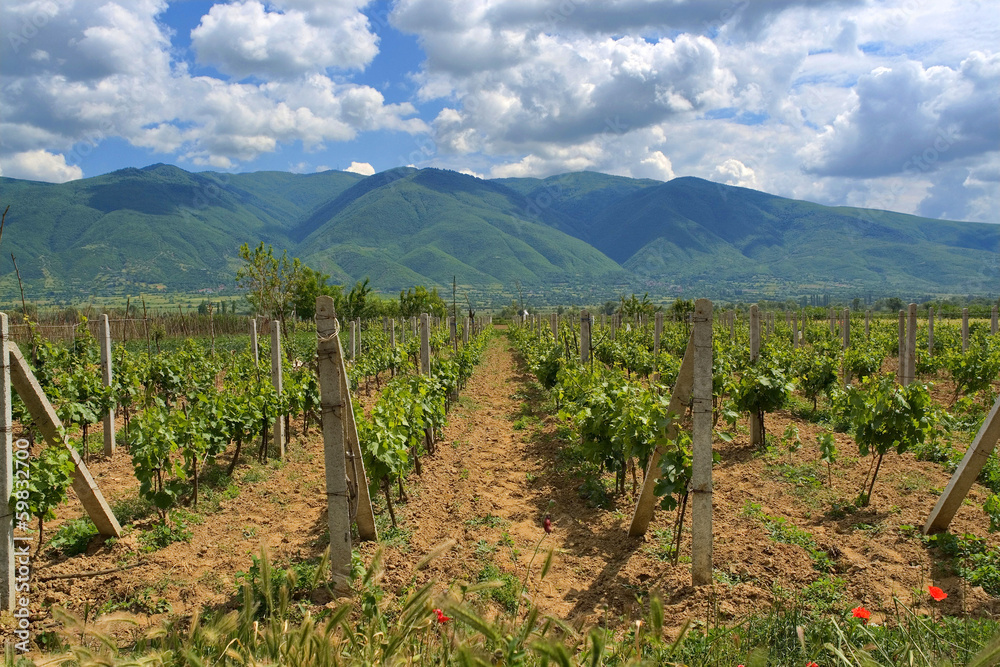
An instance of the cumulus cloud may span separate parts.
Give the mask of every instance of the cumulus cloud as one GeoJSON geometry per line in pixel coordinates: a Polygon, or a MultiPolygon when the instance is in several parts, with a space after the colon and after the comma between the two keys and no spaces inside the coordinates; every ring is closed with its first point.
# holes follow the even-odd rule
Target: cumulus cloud
{"type": "Polygon", "coordinates": [[[239,78],[252,68],[263,80],[242,83],[223,77],[193,74],[174,50],[169,29],[159,20],[167,5],[166,0],[138,0],[126,4],[103,0],[11,0],[0,5],[0,24],[13,27],[4,46],[1,81],[5,93],[0,100],[0,159],[36,150],[65,155],[70,165],[109,138],[121,137],[133,145],[161,154],[175,155],[193,164],[227,169],[297,141],[310,150],[322,149],[327,143],[353,139],[361,132],[384,130],[419,133],[429,130],[410,103],[389,104],[376,89],[335,78],[325,70],[364,67],[377,51],[377,40],[361,10],[367,0],[286,0],[262,6],[256,1],[214,6],[192,37],[195,51],[221,70],[239,78]],[[213,60],[215,46],[230,60],[213,60]],[[295,38],[282,41],[294,31],[295,38]]]}
{"type": "Polygon", "coordinates": [[[739,160],[730,158],[715,168],[713,175],[717,181],[730,185],[749,188],[756,188],[757,185],[754,171],[739,160]]]}
{"type": "Polygon", "coordinates": [[[370,31],[367,19],[353,0],[310,3],[275,3],[276,10],[254,0],[214,5],[191,33],[191,40],[199,61],[240,79],[252,76],[260,78],[292,78],[328,68],[350,69],[364,68],[378,52],[377,36],[370,31]]]}
{"type": "Polygon", "coordinates": [[[944,66],[923,67],[919,62],[905,61],[890,67],[879,67],[860,79],[855,89],[856,100],[851,109],[839,115],[816,140],[802,150],[806,170],[816,174],[858,177],[880,176],[897,173],[924,173],[957,159],[997,150],[1000,140],[1000,54],[974,52],[956,68],[944,66]]]}
{"type": "Polygon", "coordinates": [[[669,158],[662,153],[663,152],[658,150],[653,152],[647,157],[641,160],[638,167],[632,170],[632,175],[638,178],[648,178],[665,181],[672,180],[675,176],[672,164],[669,158]]]}
{"type": "Polygon", "coordinates": [[[352,161],[349,167],[347,167],[344,171],[358,174],[366,176],[370,176],[374,174],[375,170],[371,164],[364,162],[360,162],[352,161]]]}
{"type": "Polygon", "coordinates": [[[11,155],[0,158],[0,175],[14,178],[59,183],[82,178],[83,174],[80,167],[66,164],[65,156],[58,154],[53,154],[43,150],[32,150],[11,155]]]}

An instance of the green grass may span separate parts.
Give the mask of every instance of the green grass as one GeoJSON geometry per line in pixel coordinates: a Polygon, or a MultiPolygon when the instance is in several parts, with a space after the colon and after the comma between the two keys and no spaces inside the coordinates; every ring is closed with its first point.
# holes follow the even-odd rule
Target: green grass
{"type": "Polygon", "coordinates": [[[755,503],[748,502],[743,509],[743,515],[758,521],[767,531],[771,539],[778,542],[799,546],[806,550],[813,562],[813,567],[822,572],[832,572],[835,568],[835,563],[828,553],[820,549],[810,533],[790,523],[783,517],[772,517],[763,512],[760,506],[755,503]]]}

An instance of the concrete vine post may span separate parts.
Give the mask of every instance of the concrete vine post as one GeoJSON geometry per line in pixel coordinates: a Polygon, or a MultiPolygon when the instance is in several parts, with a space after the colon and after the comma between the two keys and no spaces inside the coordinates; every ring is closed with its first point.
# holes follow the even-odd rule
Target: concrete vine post
{"type": "Polygon", "coordinates": [[[934,309],[931,305],[928,310],[928,354],[933,356],[934,340],[934,309]]]}
{"type": "Polygon", "coordinates": [[[998,332],[998,313],[998,305],[993,305],[991,312],[991,334],[995,336],[998,332]]]}
{"type": "MultiPolygon", "coordinates": [[[[281,348],[280,322],[276,320],[271,320],[271,360],[272,384],[280,400],[283,390],[283,376],[281,359],[282,355],[281,348]]],[[[286,440],[285,423],[282,414],[276,414],[273,429],[273,441],[278,450],[279,459],[284,460],[286,452],[286,440]]]]}
{"type": "Polygon", "coordinates": [[[903,384],[906,364],[905,356],[906,344],[906,311],[900,310],[898,314],[898,360],[896,377],[899,384],[903,384]]]}
{"type": "Polygon", "coordinates": [[[912,383],[915,379],[916,327],[917,329],[917,306],[914,302],[908,305],[908,319],[907,338],[905,354],[905,364],[904,386],[912,383]]]}
{"type": "Polygon", "coordinates": [[[850,310],[846,308],[843,310],[842,335],[842,349],[845,351],[850,348],[850,331],[851,325],[850,310]]]}
{"type": "Polygon", "coordinates": [[[967,354],[969,342],[969,313],[968,308],[963,308],[962,313],[962,352],[967,354]]]}
{"type": "MultiPolygon", "coordinates": [[[[102,385],[109,390],[112,386],[113,376],[111,342],[111,335],[108,314],[102,314],[99,331],[100,339],[100,352],[102,371],[102,385]]],[[[116,450],[115,417],[115,407],[111,405],[102,416],[103,426],[104,452],[105,456],[113,456],[116,450]]]]}
{"type": "Polygon", "coordinates": [[[690,489],[692,496],[692,585],[710,585],[713,579],[712,557],[713,545],[712,520],[713,507],[712,469],[713,364],[712,321],[712,302],[706,299],[699,299],[696,303],[694,322],[694,372],[692,392],[692,475],[690,489]]]}
{"type": "Polygon", "coordinates": [[[330,539],[330,556],[331,576],[337,589],[341,592],[349,591],[349,577],[351,570],[351,523],[348,480],[346,468],[345,425],[344,420],[345,402],[342,389],[346,385],[339,376],[341,365],[341,354],[338,336],[339,326],[331,296],[318,296],[316,303],[317,349],[321,398],[322,429],[323,433],[328,524],[330,539]]]}
{"type": "Polygon", "coordinates": [[[553,340],[558,340],[558,314],[553,312],[550,316],[550,326],[553,338],[553,340]]]}
{"type": "Polygon", "coordinates": [[[7,313],[0,313],[0,394],[0,498],[4,499],[0,506],[0,567],[2,571],[0,578],[0,611],[12,611],[15,606],[16,591],[15,572],[14,513],[6,500],[11,498],[14,491],[13,472],[14,455],[12,433],[12,401],[10,364],[8,352],[9,330],[7,313]]]}
{"type": "Polygon", "coordinates": [[[420,355],[421,373],[430,377],[431,372],[430,359],[430,315],[423,312],[420,316],[420,355]]]}
{"type": "MultiPolygon", "coordinates": [[[[750,305],[750,360],[752,364],[756,364],[759,359],[760,347],[760,323],[759,310],[757,304],[750,305]]],[[[763,425],[760,416],[757,412],[751,412],[750,419],[751,443],[757,447],[763,447],[764,443],[763,425]]]]}
{"type": "Polygon", "coordinates": [[[590,317],[588,311],[584,310],[581,314],[580,352],[581,363],[587,364],[590,359],[591,330],[590,323],[590,317]]]}

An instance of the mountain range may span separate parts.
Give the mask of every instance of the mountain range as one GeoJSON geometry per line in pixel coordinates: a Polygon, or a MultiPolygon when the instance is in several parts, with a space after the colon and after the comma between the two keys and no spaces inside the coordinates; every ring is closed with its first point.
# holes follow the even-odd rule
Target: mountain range
{"type": "MultiPolygon", "coordinates": [[[[374,287],[388,292],[418,285],[449,287],[453,280],[481,298],[508,295],[518,288],[553,295],[610,295],[630,290],[692,296],[737,294],[784,297],[811,291],[853,291],[859,294],[995,294],[1000,288],[1000,225],[937,220],[879,210],[824,206],[687,176],[664,182],[584,172],[537,178],[482,179],[446,170],[399,168],[369,176],[333,171],[305,175],[280,172],[233,174],[188,172],[174,166],[159,164],[58,184],[0,178],[0,206],[9,206],[2,250],[14,255],[29,298],[124,294],[155,290],[187,292],[233,284],[240,244],[263,241],[346,284],[368,277],[374,287]]],[[[11,262],[0,262],[0,295],[10,299],[18,290],[11,262]]]]}

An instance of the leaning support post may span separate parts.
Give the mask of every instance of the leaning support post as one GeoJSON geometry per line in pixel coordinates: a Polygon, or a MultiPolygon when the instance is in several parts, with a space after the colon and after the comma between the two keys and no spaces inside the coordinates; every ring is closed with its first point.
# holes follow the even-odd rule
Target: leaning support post
{"type": "Polygon", "coordinates": [[[259,356],[258,333],[256,316],[249,320],[250,322],[251,350],[255,364],[259,363],[259,356]]]}
{"type": "Polygon", "coordinates": [[[342,592],[349,590],[349,577],[351,570],[351,546],[349,494],[346,465],[345,426],[344,422],[345,404],[343,389],[345,383],[339,375],[343,364],[338,335],[340,330],[331,296],[318,296],[316,303],[317,351],[321,399],[321,415],[323,435],[330,552],[331,576],[337,589],[342,592]]]}
{"type": "MultiPolygon", "coordinates": [[[[6,501],[11,498],[14,491],[13,468],[14,456],[12,434],[12,402],[10,365],[7,353],[2,353],[0,361],[0,435],[0,489],[0,498],[5,499],[0,505],[0,572],[0,611],[10,611],[14,609],[16,595],[15,569],[14,512],[6,501]]],[[[4,313],[0,313],[0,350],[6,351],[9,339],[8,316],[4,313]]]]}
{"type": "Polygon", "coordinates": [[[341,381],[341,394],[344,398],[344,422],[346,442],[345,446],[346,458],[345,464],[351,495],[355,500],[355,519],[358,529],[358,535],[361,540],[377,541],[378,537],[365,467],[354,413],[344,355],[340,354],[339,374],[341,381]]]}
{"type": "Polygon", "coordinates": [[[53,446],[65,446],[70,453],[75,469],[72,487],[88,515],[101,535],[117,537],[121,537],[121,528],[113,513],[79,454],[63,436],[64,429],[54,409],[45,396],[34,374],[16,345],[9,341],[5,346],[9,360],[11,384],[21,399],[43,437],[53,446]]]}
{"type": "Polygon", "coordinates": [[[944,491],[940,496],[923,529],[924,534],[938,533],[946,530],[958,509],[961,505],[992,452],[1000,439],[1000,396],[998,398],[944,491]]]}
{"type": "MultiPolygon", "coordinates": [[[[667,409],[670,422],[663,435],[665,440],[672,440],[677,437],[679,430],[679,421],[686,407],[690,403],[692,392],[694,361],[694,339],[693,334],[689,339],[688,345],[680,367],[667,409]]],[[[644,535],[652,518],[656,502],[655,487],[660,472],[659,463],[662,453],[661,449],[657,448],[653,452],[647,464],[642,488],[634,511],[629,530],[629,536],[636,537],[644,535]]]]}
{"type": "MultiPolygon", "coordinates": [[[[280,323],[276,320],[271,320],[271,360],[272,384],[280,400],[283,390],[283,379],[281,359],[282,355],[281,348],[280,323]]],[[[276,414],[273,428],[273,440],[278,448],[279,458],[284,461],[286,452],[285,427],[283,415],[276,414]]]]}
{"type": "Polygon", "coordinates": [[[713,376],[712,303],[707,298],[696,301],[694,333],[694,373],[692,395],[692,476],[690,486],[692,497],[692,585],[710,585],[713,579],[712,564],[713,537],[712,532],[712,492],[713,376]]]}
{"type": "MultiPolygon", "coordinates": [[[[100,351],[102,371],[102,382],[104,387],[108,388],[112,386],[113,375],[112,362],[110,326],[107,314],[103,314],[100,323],[99,333],[100,337],[100,351]]],[[[108,457],[113,456],[116,450],[115,429],[115,409],[112,405],[102,416],[103,425],[104,453],[108,457]]]]}

